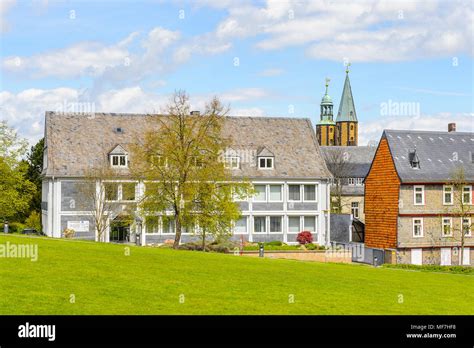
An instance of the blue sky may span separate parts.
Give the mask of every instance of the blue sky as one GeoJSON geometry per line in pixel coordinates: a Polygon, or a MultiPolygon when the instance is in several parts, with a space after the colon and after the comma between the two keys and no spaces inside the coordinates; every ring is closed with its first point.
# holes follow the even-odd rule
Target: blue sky
{"type": "Polygon", "coordinates": [[[44,110],[55,110],[67,104],[90,103],[96,111],[125,112],[155,112],[165,105],[170,95],[177,89],[184,89],[190,94],[194,109],[198,109],[215,94],[231,106],[232,114],[263,116],[309,117],[315,125],[319,117],[319,103],[324,91],[324,78],[331,78],[329,90],[337,110],[345,76],[345,62],[350,61],[350,77],[359,121],[361,144],[378,139],[384,128],[410,128],[445,130],[449,121],[458,122],[458,130],[474,131],[473,112],[473,6],[471,1],[317,1],[187,1],[20,1],[6,0],[1,2],[1,73],[0,98],[2,119],[19,130],[20,134],[33,141],[42,136],[44,110]],[[386,114],[386,105],[396,107],[386,114]],[[406,105],[408,112],[401,112],[406,105]]]}

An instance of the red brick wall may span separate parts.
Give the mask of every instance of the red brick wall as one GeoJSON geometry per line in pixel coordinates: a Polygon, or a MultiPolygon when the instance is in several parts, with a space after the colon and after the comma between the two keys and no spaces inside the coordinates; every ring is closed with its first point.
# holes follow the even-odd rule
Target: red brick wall
{"type": "Polygon", "coordinates": [[[365,243],[367,247],[382,248],[396,248],[397,242],[397,223],[399,194],[400,182],[390,153],[388,144],[386,139],[382,138],[379,146],[374,158],[371,169],[366,179],[365,184],[365,243]]]}

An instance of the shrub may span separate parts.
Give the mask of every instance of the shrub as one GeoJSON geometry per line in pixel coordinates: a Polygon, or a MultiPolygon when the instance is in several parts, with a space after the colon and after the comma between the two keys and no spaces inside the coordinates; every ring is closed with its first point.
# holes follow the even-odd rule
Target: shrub
{"type": "MultiPolygon", "coordinates": [[[[21,233],[25,227],[25,225],[19,222],[12,222],[10,223],[9,224],[9,233],[21,233]]],[[[1,225],[2,227],[2,233],[3,231],[3,224],[1,225]]]]}
{"type": "Polygon", "coordinates": [[[281,246],[284,244],[280,241],[272,241],[264,243],[266,247],[267,246],[281,246]]]}
{"type": "Polygon", "coordinates": [[[312,243],[309,243],[304,245],[307,250],[317,250],[318,248],[318,246],[312,243]]]}
{"type": "Polygon", "coordinates": [[[313,238],[311,232],[307,231],[303,231],[299,233],[298,234],[296,239],[300,244],[304,245],[313,242],[313,238]]]}
{"type": "Polygon", "coordinates": [[[39,213],[35,211],[32,211],[28,218],[26,219],[25,224],[26,228],[30,228],[34,229],[39,232],[43,231],[42,230],[41,219],[39,213]]]}
{"type": "Polygon", "coordinates": [[[75,230],[73,229],[71,229],[65,228],[63,232],[64,236],[64,238],[73,238],[75,234],[75,230]]]}

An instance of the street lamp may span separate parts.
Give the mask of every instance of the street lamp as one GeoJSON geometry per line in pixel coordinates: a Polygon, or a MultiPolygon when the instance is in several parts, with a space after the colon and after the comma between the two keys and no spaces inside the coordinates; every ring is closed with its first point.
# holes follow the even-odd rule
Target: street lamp
{"type": "Polygon", "coordinates": [[[142,243],[142,237],[143,239],[142,232],[142,227],[143,219],[138,216],[135,219],[136,224],[137,228],[136,235],[136,243],[137,245],[141,245],[142,243]]]}

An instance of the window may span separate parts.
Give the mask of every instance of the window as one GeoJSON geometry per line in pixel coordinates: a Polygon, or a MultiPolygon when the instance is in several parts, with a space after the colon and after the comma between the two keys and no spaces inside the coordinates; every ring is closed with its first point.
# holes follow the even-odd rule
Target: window
{"type": "Polygon", "coordinates": [[[246,234],[247,232],[247,223],[248,217],[246,216],[244,216],[235,222],[234,231],[235,234],[246,234]]]}
{"type": "Polygon", "coordinates": [[[315,216],[305,216],[303,217],[304,223],[304,228],[302,228],[306,231],[309,231],[313,233],[316,231],[316,220],[315,216]]]}
{"type": "Polygon", "coordinates": [[[261,169],[273,169],[273,157],[258,157],[258,168],[261,169]]]}
{"type": "Polygon", "coordinates": [[[414,218],[413,221],[413,237],[423,237],[423,220],[420,218],[414,218]]]}
{"type": "Polygon", "coordinates": [[[117,183],[104,183],[104,188],[105,200],[110,201],[115,201],[119,200],[119,184],[117,183]]]}
{"type": "Polygon", "coordinates": [[[136,184],[134,183],[123,183],[122,185],[121,183],[122,189],[122,196],[121,200],[128,201],[134,201],[135,199],[135,188],[136,184]]]}
{"type": "Polygon", "coordinates": [[[237,156],[229,156],[224,158],[224,166],[229,169],[239,169],[240,165],[240,158],[237,156]]]}
{"type": "Polygon", "coordinates": [[[149,161],[152,168],[156,168],[165,167],[167,166],[167,161],[166,157],[159,155],[152,155],[151,157],[150,155],[149,161]]]}
{"type": "Polygon", "coordinates": [[[472,232],[471,227],[471,218],[462,218],[462,229],[465,236],[470,237],[471,237],[472,234],[470,233],[472,232]]]}
{"type": "Polygon", "coordinates": [[[263,216],[254,216],[254,233],[265,233],[266,231],[266,218],[263,216]]]}
{"type": "Polygon", "coordinates": [[[282,231],[282,217],[280,216],[270,216],[269,221],[270,219],[270,233],[281,233],[282,231]]]}
{"type": "Polygon", "coordinates": [[[288,219],[288,233],[298,233],[301,231],[300,228],[300,217],[298,216],[289,216],[288,219]]]}
{"type": "Polygon", "coordinates": [[[269,185],[269,200],[272,201],[282,201],[282,185],[269,185]]]}
{"type": "Polygon", "coordinates": [[[347,178],[347,181],[348,185],[355,186],[359,186],[363,185],[363,178],[347,178]]]}
{"type": "Polygon", "coordinates": [[[254,201],[259,202],[266,202],[266,185],[254,185],[254,190],[255,188],[256,193],[254,197],[254,201]]]}
{"type": "Polygon", "coordinates": [[[462,203],[465,204],[471,204],[472,200],[472,187],[470,186],[464,186],[462,192],[463,196],[462,197],[462,203]]]}
{"type": "Polygon", "coordinates": [[[293,201],[299,201],[301,200],[300,193],[300,185],[288,185],[288,189],[289,193],[288,200],[293,201]]]}
{"type": "Polygon", "coordinates": [[[442,218],[442,235],[443,237],[447,237],[452,236],[452,219],[450,218],[442,218]]]}
{"type": "Polygon", "coordinates": [[[157,216],[147,216],[145,221],[146,227],[146,233],[149,234],[155,234],[159,233],[159,217],[157,216]]]}
{"type": "Polygon", "coordinates": [[[424,205],[424,186],[414,186],[414,205],[424,205]]]}
{"type": "Polygon", "coordinates": [[[452,205],[453,203],[453,186],[444,186],[443,189],[443,204],[446,205],[452,205]]]}
{"type": "Polygon", "coordinates": [[[176,228],[175,221],[174,217],[170,216],[162,216],[162,234],[174,234],[176,228]]]}
{"type": "Polygon", "coordinates": [[[352,214],[354,218],[359,218],[359,202],[351,202],[351,214],[352,214]]]}
{"type": "Polygon", "coordinates": [[[127,167],[127,155],[111,155],[111,163],[112,167],[127,167]]]}
{"type": "Polygon", "coordinates": [[[304,200],[307,201],[316,201],[316,185],[304,185],[304,200]]]}
{"type": "Polygon", "coordinates": [[[104,188],[105,200],[110,201],[135,201],[135,190],[136,184],[132,182],[128,183],[106,182],[108,183],[104,183],[104,188]]]}

